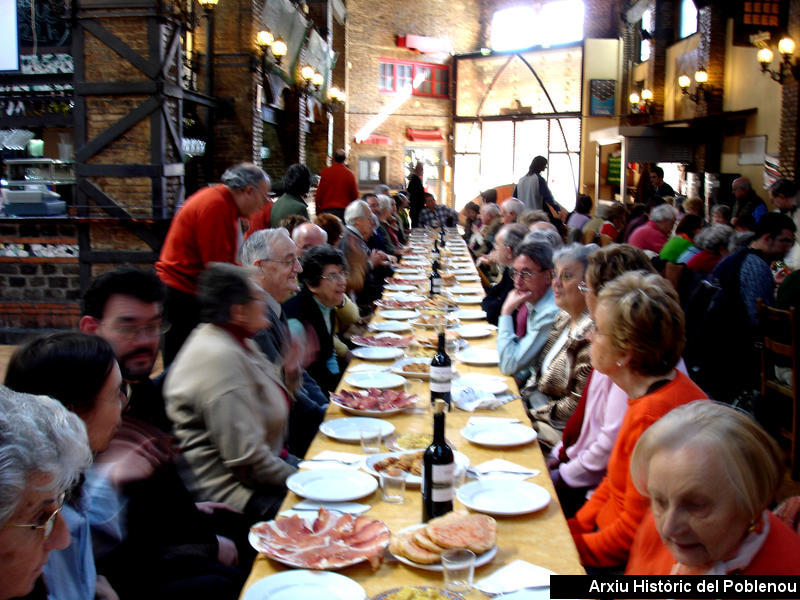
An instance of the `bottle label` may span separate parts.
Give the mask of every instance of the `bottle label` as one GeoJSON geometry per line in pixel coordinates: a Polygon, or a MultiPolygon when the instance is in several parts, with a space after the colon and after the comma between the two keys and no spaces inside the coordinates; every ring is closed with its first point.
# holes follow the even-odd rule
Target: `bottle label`
{"type": "Polygon", "coordinates": [[[432,484],[431,497],[434,502],[441,502],[452,501],[454,496],[453,484],[454,482],[454,463],[450,463],[445,465],[432,465],[432,484]]]}
{"type": "Polygon", "coordinates": [[[444,381],[449,382],[452,377],[452,366],[430,366],[430,377],[431,381],[436,380],[444,382],[444,381]]]}
{"type": "Polygon", "coordinates": [[[446,393],[451,393],[451,383],[449,379],[444,381],[436,381],[431,378],[430,384],[430,388],[431,392],[446,393]]]}

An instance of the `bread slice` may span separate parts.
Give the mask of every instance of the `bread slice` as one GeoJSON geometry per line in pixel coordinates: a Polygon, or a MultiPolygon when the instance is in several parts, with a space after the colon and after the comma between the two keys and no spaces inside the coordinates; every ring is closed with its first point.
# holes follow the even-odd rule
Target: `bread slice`
{"type": "Polygon", "coordinates": [[[389,549],[393,554],[404,557],[414,562],[422,564],[434,564],[440,561],[440,555],[436,553],[431,552],[415,543],[413,538],[415,531],[408,531],[400,534],[393,534],[389,549]]]}
{"type": "Polygon", "coordinates": [[[426,528],[420,528],[414,532],[413,540],[418,545],[433,553],[440,554],[446,549],[436,544],[428,537],[426,528]]]}
{"type": "Polygon", "coordinates": [[[478,514],[448,513],[448,514],[430,521],[426,529],[426,533],[433,543],[442,548],[467,548],[478,554],[484,553],[496,545],[496,521],[490,516],[478,514]]]}

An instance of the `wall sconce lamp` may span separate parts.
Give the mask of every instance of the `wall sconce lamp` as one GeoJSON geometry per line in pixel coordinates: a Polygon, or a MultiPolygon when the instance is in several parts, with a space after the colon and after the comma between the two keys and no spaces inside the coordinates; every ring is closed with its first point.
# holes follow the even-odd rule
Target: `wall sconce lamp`
{"type": "Polygon", "coordinates": [[[256,40],[256,45],[261,52],[262,63],[262,67],[266,67],[267,52],[271,50],[273,56],[277,65],[280,65],[282,59],[286,54],[287,49],[285,43],[281,38],[275,39],[273,34],[268,30],[262,30],[257,33],[256,40]]]}
{"type": "Polygon", "coordinates": [[[643,114],[648,114],[652,113],[654,108],[653,101],[653,91],[647,88],[643,88],[640,93],[635,91],[630,94],[629,99],[632,113],[643,114]]]}
{"type": "Polygon", "coordinates": [[[344,104],[346,97],[345,92],[340,90],[337,86],[333,86],[328,89],[328,101],[325,105],[329,112],[333,113],[339,110],[344,104]]]}
{"type": "Polygon", "coordinates": [[[310,91],[313,79],[316,72],[312,66],[307,64],[300,69],[300,75],[303,83],[303,87],[306,92],[310,91]]]}
{"type": "Polygon", "coordinates": [[[781,56],[781,61],[778,66],[778,70],[773,70],[770,66],[772,62],[774,55],[773,51],[768,47],[766,41],[760,42],[760,48],[757,54],[757,59],[761,66],[762,73],[769,74],[772,80],[782,84],[790,73],[796,80],[800,78],[800,65],[791,62],[795,49],[795,42],[791,37],[785,36],[778,43],[778,51],[781,56]]]}
{"type": "Polygon", "coordinates": [[[683,73],[678,79],[678,84],[681,89],[682,94],[688,97],[693,102],[697,103],[705,99],[706,90],[706,86],[708,79],[708,74],[706,70],[700,67],[695,73],[694,77],[696,84],[696,92],[693,93],[689,91],[691,80],[689,76],[683,73]]]}
{"type": "Polygon", "coordinates": [[[213,12],[218,4],[218,0],[197,0],[203,9],[206,14],[213,12]]]}

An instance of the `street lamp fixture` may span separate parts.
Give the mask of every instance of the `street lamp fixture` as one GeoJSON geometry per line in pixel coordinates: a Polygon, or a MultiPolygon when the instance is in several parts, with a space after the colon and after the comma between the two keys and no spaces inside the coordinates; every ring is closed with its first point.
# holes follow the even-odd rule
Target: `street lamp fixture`
{"type": "Polygon", "coordinates": [[[790,74],[795,80],[800,79],[800,65],[792,61],[796,46],[794,40],[788,36],[784,36],[778,43],[778,51],[781,56],[781,60],[776,71],[770,67],[774,57],[774,53],[768,46],[766,41],[760,42],[760,48],[757,54],[757,59],[761,66],[762,73],[768,74],[772,80],[776,81],[782,85],[790,74]]]}
{"type": "Polygon", "coordinates": [[[708,81],[708,72],[702,67],[695,72],[694,77],[696,84],[696,92],[693,93],[689,91],[691,80],[687,74],[681,74],[678,79],[678,84],[683,95],[688,97],[690,101],[697,103],[705,99],[707,89],[706,85],[708,81]]]}

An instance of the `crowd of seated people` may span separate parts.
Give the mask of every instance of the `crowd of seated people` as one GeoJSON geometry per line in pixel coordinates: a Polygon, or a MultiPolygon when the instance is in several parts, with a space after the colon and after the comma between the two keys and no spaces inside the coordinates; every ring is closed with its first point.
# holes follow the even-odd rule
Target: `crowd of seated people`
{"type": "MultiPolygon", "coordinates": [[[[348,335],[371,313],[409,238],[408,200],[379,189],[347,204],[342,222],[336,214],[287,214],[280,227],[251,229],[235,263],[208,263],[193,283],[200,320],[161,377],[152,377],[166,323],[164,287],[154,271],[124,266],[97,276],[85,294],[79,333],[54,334],[21,344],[10,363],[0,401],[0,453],[14,458],[0,463],[0,539],[24,566],[0,573],[3,598],[237,598],[254,555],[246,541],[249,524],[274,517],[286,493],[285,482],[307,450],[350,358],[348,335]],[[44,530],[44,536],[28,540],[19,524],[44,530]],[[44,453],[32,463],[27,444],[44,453]]],[[[550,214],[512,198],[495,205],[488,194],[464,211],[464,237],[482,272],[487,319],[496,322],[500,371],[516,379],[582,562],[589,572],[610,574],[729,573],[800,574],[800,564],[785,558],[800,549],[800,538],[770,512],[783,476],[783,459],[772,438],[751,417],[708,399],[730,402],[755,385],[752,371],[725,380],[729,390],[709,386],[711,364],[693,361],[707,350],[699,340],[714,323],[700,290],[711,289],[739,311],[722,315],[732,347],[745,348],[757,337],[756,300],[774,303],[786,273],[774,277],[772,266],[794,247],[793,188],[784,183],[770,194],[777,213],[763,211],[752,188],[737,180],[734,210],[722,204],[705,214],[701,203],[687,201],[677,208],[655,196],[633,212],[621,204],[594,207],[590,197],[581,197],[569,218],[557,204],[550,214]],[[683,517],[683,503],[703,504],[706,518],[683,517]],[[628,230],[633,214],[639,225],[628,230]]],[[[459,216],[428,195],[418,217],[423,228],[454,224],[459,216]]],[[[250,166],[248,180],[236,183],[234,198],[241,205],[255,205],[265,188],[250,166]]],[[[306,172],[298,170],[301,202],[306,172]]],[[[716,347],[718,365],[728,356],[716,347]]]]}

